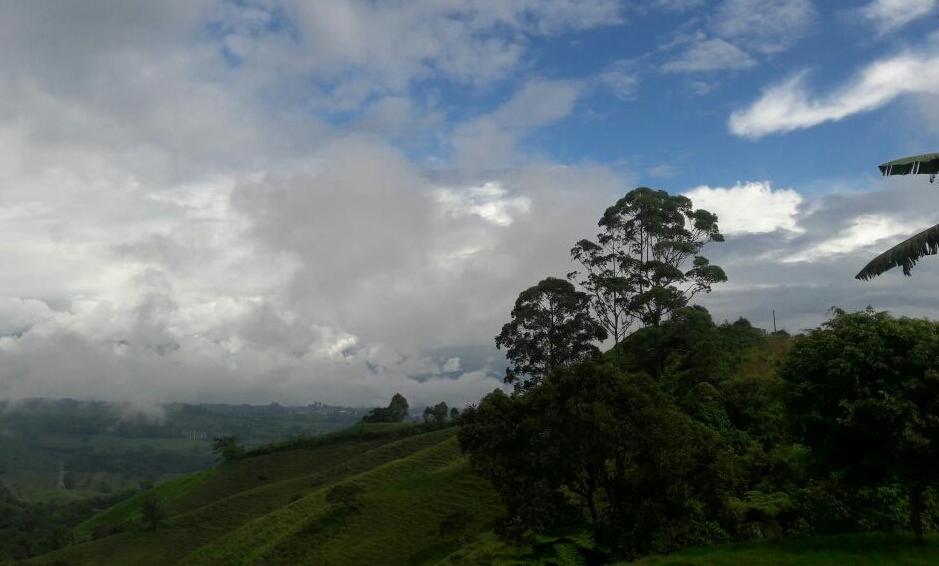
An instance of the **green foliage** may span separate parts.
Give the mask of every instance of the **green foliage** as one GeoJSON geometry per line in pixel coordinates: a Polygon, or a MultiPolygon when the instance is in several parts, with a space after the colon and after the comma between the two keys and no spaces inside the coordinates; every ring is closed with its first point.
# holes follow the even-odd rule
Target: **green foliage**
{"type": "Polygon", "coordinates": [[[904,486],[909,496],[910,526],[919,540],[923,537],[927,491],[939,484],[939,444],[935,443],[939,436],[939,324],[925,320],[897,318],[870,309],[856,313],[838,312],[822,327],[798,339],[782,374],[790,388],[788,402],[799,438],[812,448],[812,460],[819,470],[835,473],[849,485],[871,487],[895,483],[904,486]]]}
{"type": "MultiPolygon", "coordinates": [[[[425,407],[423,414],[424,423],[429,426],[436,427],[444,426],[450,422],[451,418],[457,418],[459,414],[457,410],[456,417],[452,417],[452,413],[445,402],[441,402],[431,407],[425,407]]],[[[455,407],[453,410],[456,411],[455,407]]]]}
{"type": "Polygon", "coordinates": [[[6,488],[0,483],[0,563],[17,563],[30,557],[50,551],[70,543],[72,539],[71,529],[91,514],[128,496],[126,492],[108,496],[88,497],[72,500],[53,501],[42,503],[28,503],[19,500],[6,488]]]}
{"type": "Polygon", "coordinates": [[[367,415],[363,417],[362,421],[366,423],[396,423],[401,422],[408,416],[409,405],[406,399],[399,393],[395,393],[387,407],[383,408],[373,408],[367,415]]]}
{"type": "Polygon", "coordinates": [[[696,294],[710,292],[712,285],[728,279],[722,269],[711,264],[700,252],[706,243],[724,241],[717,225],[717,216],[703,209],[693,209],[691,199],[641,187],[631,191],[605,211],[598,224],[601,229],[596,241],[582,240],[571,249],[571,256],[583,268],[570,274],[569,278],[576,279],[592,298],[594,312],[618,344],[634,320],[645,326],[657,326],[676,310],[685,306],[696,294]]]}
{"type": "Polygon", "coordinates": [[[869,280],[895,267],[901,267],[904,275],[910,276],[912,269],[921,258],[939,253],[939,225],[935,225],[890,248],[870,261],[854,278],[861,280],[869,280]]]}
{"type": "Polygon", "coordinates": [[[620,557],[679,548],[700,536],[701,525],[694,518],[712,514],[723,482],[718,465],[722,452],[715,434],[683,413],[652,380],[641,374],[622,374],[608,364],[584,363],[549,375],[539,388],[511,398],[498,391],[486,396],[477,408],[465,411],[461,421],[460,440],[476,470],[491,480],[509,511],[506,534],[523,535],[527,530],[543,533],[586,518],[601,541],[620,557]]]}
{"type": "Polygon", "coordinates": [[[506,371],[505,383],[515,384],[516,389],[522,390],[535,386],[546,374],[582,360],[598,357],[601,353],[593,342],[605,340],[607,335],[603,327],[594,320],[590,313],[590,297],[585,293],[576,291],[573,285],[565,280],[549,277],[520,293],[512,310],[510,322],[506,323],[495,340],[496,348],[505,348],[509,366],[506,371]]]}

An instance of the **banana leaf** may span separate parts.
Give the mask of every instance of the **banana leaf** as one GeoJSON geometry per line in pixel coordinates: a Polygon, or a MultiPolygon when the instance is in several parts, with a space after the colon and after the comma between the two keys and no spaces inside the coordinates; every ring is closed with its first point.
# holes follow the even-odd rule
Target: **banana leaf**
{"type": "Polygon", "coordinates": [[[885,176],[895,175],[922,174],[936,175],[939,171],[939,153],[928,153],[894,160],[885,163],[878,166],[881,172],[885,176]]]}
{"type": "Polygon", "coordinates": [[[855,277],[860,280],[868,280],[898,266],[902,268],[904,275],[910,276],[912,267],[924,256],[935,255],[939,250],[939,223],[894,246],[885,252],[879,255],[866,265],[855,277]]]}

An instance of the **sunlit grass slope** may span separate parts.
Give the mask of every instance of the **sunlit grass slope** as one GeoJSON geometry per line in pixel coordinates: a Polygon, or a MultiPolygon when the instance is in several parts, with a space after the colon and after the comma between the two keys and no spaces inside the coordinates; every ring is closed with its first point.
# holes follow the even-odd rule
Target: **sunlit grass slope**
{"type": "Polygon", "coordinates": [[[235,463],[168,482],[103,512],[78,528],[75,536],[89,538],[96,525],[126,525],[124,532],[73,546],[35,560],[39,563],[94,564],[254,563],[383,564],[434,562],[457,549],[465,536],[471,538],[490,528],[499,508],[497,499],[484,481],[470,472],[457,447],[454,428],[420,433],[415,428],[366,426],[321,439],[289,443],[273,449],[265,449],[235,463]],[[329,488],[342,482],[362,486],[358,510],[337,509],[324,501],[329,488]],[[150,495],[156,496],[164,515],[161,528],[153,533],[140,529],[141,503],[150,495]],[[440,521],[455,510],[463,510],[471,519],[465,532],[458,536],[438,537],[440,521]]]}
{"type": "Polygon", "coordinates": [[[411,564],[434,563],[460,547],[463,536],[472,536],[490,529],[499,509],[497,498],[483,480],[472,474],[460,454],[453,431],[440,431],[441,442],[363,473],[346,477],[342,482],[363,488],[358,510],[338,509],[325,501],[326,489],[320,489],[285,507],[254,520],[186,558],[186,564],[411,564]],[[444,518],[457,511],[465,512],[470,519],[465,532],[458,535],[440,536],[439,527],[444,518]]]}

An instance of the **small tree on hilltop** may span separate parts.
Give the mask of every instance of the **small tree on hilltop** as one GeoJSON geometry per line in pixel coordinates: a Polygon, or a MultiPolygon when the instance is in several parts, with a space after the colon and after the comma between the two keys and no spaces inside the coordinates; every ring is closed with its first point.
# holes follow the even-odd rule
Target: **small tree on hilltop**
{"type": "Polygon", "coordinates": [[[571,283],[562,279],[549,277],[523,292],[518,296],[511,314],[512,320],[503,326],[501,333],[495,339],[497,348],[506,348],[506,355],[510,364],[506,371],[505,382],[515,384],[516,390],[525,390],[540,382],[543,377],[551,372],[579,361],[599,356],[600,352],[594,342],[606,340],[607,332],[590,314],[590,297],[585,293],[577,291],[571,283]]]}
{"type": "Polygon", "coordinates": [[[918,542],[923,540],[925,495],[930,488],[939,487],[939,386],[939,324],[931,321],[892,317],[869,310],[849,314],[839,310],[823,327],[798,339],[781,374],[792,387],[787,404],[796,421],[796,434],[811,449],[815,465],[822,470],[836,473],[850,484],[861,487],[874,487],[888,483],[899,483],[905,487],[909,501],[910,526],[918,542]]]}
{"type": "Polygon", "coordinates": [[[384,408],[380,407],[372,409],[368,414],[363,417],[362,421],[368,423],[391,422],[401,422],[407,417],[409,409],[409,405],[407,401],[400,393],[396,393],[392,398],[388,406],[384,408]]]}
{"type": "Polygon", "coordinates": [[[390,418],[395,422],[402,422],[406,417],[410,406],[404,396],[399,393],[395,393],[390,402],[388,408],[390,418]]]}
{"type": "Polygon", "coordinates": [[[441,402],[431,407],[425,407],[423,414],[424,423],[440,426],[446,424],[450,415],[449,408],[445,402],[441,402]]]}

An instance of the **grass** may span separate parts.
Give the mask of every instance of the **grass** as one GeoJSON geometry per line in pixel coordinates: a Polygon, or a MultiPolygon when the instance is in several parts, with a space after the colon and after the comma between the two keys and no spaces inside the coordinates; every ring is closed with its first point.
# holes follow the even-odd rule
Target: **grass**
{"type": "Polygon", "coordinates": [[[868,533],[860,534],[821,536],[774,542],[758,542],[728,545],[688,550],[663,557],[650,557],[636,562],[642,566],[733,566],[744,564],[755,566],[837,565],[866,566],[895,565],[923,566],[939,564],[939,536],[933,535],[922,545],[914,545],[911,535],[896,533],[868,533]]]}
{"type": "Polygon", "coordinates": [[[353,511],[338,509],[325,502],[326,488],[319,489],[283,508],[250,522],[186,558],[186,564],[409,564],[436,563],[461,546],[461,536],[441,537],[438,530],[442,520],[457,509],[469,514],[468,536],[489,530],[499,509],[498,500],[487,484],[469,470],[467,463],[460,454],[453,431],[445,430],[430,434],[439,435],[439,442],[412,455],[394,460],[363,473],[347,477],[342,481],[363,487],[360,509],[353,511]]]}
{"type": "MultiPolygon", "coordinates": [[[[155,564],[192,563],[199,556],[227,552],[232,540],[261,540],[279,540],[278,553],[294,554],[293,543],[303,544],[307,514],[296,514],[301,502],[316,501],[328,513],[324,495],[329,486],[356,478],[366,482],[386,483],[413,494],[421,492],[419,499],[437,497],[446,502],[448,486],[470,486],[469,492],[475,494],[480,491],[489,496],[480,500],[481,509],[496,508],[497,502],[482,480],[469,473],[456,448],[454,428],[422,433],[403,427],[374,427],[370,425],[317,444],[311,448],[274,450],[165,483],[112,507],[76,529],[76,539],[88,541],[96,525],[126,525],[125,532],[70,547],[36,559],[34,563],[103,564],[155,564]],[[138,524],[142,501],[151,495],[156,496],[164,513],[162,527],[154,532],[142,531],[138,524]],[[271,525],[284,518],[301,532],[299,538],[270,536],[271,525]],[[435,470],[425,478],[436,477],[440,482],[424,481],[407,470],[435,470]],[[399,476],[402,482],[392,482],[379,479],[399,476]]],[[[415,511],[427,524],[427,532],[436,534],[441,509],[433,506],[415,511]]],[[[383,506],[381,490],[371,489],[362,495],[378,513],[383,506]]],[[[393,538],[400,534],[401,517],[385,522],[384,537],[393,538]]],[[[454,540],[438,550],[429,549],[429,556],[444,555],[453,550],[454,540]]],[[[430,545],[438,544],[435,537],[427,536],[430,545]]],[[[406,502],[403,512],[407,515],[412,505],[406,502]]],[[[316,529],[326,525],[316,521],[316,529]]]]}
{"type": "Polygon", "coordinates": [[[76,541],[85,541],[90,540],[95,527],[104,525],[117,526],[131,523],[138,520],[141,515],[142,504],[149,496],[155,496],[161,509],[173,508],[179,499],[190,493],[197,492],[213,474],[215,470],[209,470],[192,474],[162,483],[150,490],[139,493],[125,500],[82,523],[73,532],[76,541]]]}

